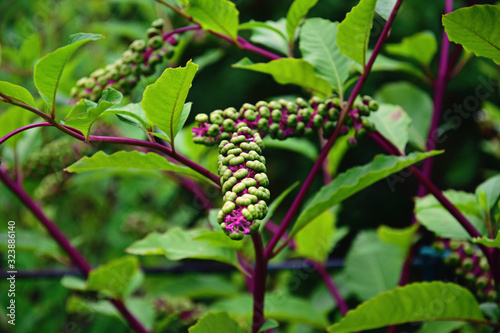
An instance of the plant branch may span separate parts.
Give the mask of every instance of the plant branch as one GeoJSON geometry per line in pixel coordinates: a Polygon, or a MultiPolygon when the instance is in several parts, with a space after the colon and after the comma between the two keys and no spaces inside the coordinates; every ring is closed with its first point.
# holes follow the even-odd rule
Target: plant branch
{"type": "Polygon", "coordinates": [[[313,260],[307,260],[316,270],[322,279],[330,293],[336,302],[343,316],[350,310],[334,281],[329,275],[326,270],[323,264],[320,263],[313,260]]]}
{"type": "Polygon", "coordinates": [[[257,333],[264,322],[264,307],[265,289],[267,274],[267,264],[268,262],[264,256],[264,249],[260,233],[257,232],[251,235],[251,236],[255,251],[255,269],[253,279],[254,283],[253,294],[253,310],[252,333],[257,333]]]}
{"type": "Polygon", "coordinates": [[[4,136],[5,137],[0,138],[0,145],[2,144],[10,138],[16,135],[17,134],[29,129],[39,127],[47,126],[51,126],[53,125],[47,122],[43,122],[45,123],[37,123],[24,126],[13,131],[4,136]]]}
{"type": "MultiPolygon", "coordinates": [[[[6,170],[0,170],[0,179],[36,217],[62,249],[67,253],[70,258],[72,263],[78,268],[85,277],[87,277],[92,268],[83,256],[79,253],[77,249],[72,246],[68,239],[50,219],[44,214],[40,208],[24,190],[20,184],[11,180],[8,176],[6,170]]],[[[130,313],[121,300],[115,299],[111,299],[110,301],[124,317],[127,321],[131,328],[140,333],[146,333],[148,332],[136,318],[130,313]]]]}
{"type": "Polygon", "coordinates": [[[273,253],[273,249],[281,238],[297,212],[317,174],[321,169],[326,158],[330,150],[333,146],[347,116],[353,104],[356,97],[360,92],[374,63],[376,58],[381,50],[383,45],[389,34],[392,25],[403,0],[397,0],[372,53],[363,73],[360,77],[349,98],[342,110],[337,124],[333,133],[322,149],[320,154],[313,167],[306,179],[298,194],[280,226],[279,230],[271,239],[266,248],[264,253],[267,259],[271,258],[273,253]]]}
{"type": "MultiPolygon", "coordinates": [[[[435,82],[435,90],[433,102],[433,111],[431,123],[426,143],[426,147],[428,151],[434,150],[436,146],[436,142],[437,138],[445,94],[446,86],[449,75],[449,57],[450,41],[443,27],[442,34],[442,40],[440,52],[439,69],[437,78],[435,82]]],[[[430,157],[423,162],[422,172],[425,178],[431,179],[431,176],[434,158],[430,157]]],[[[445,0],[445,15],[453,10],[453,0],[445,0]]],[[[422,198],[427,193],[427,189],[422,183],[418,189],[417,195],[422,198]]]]}

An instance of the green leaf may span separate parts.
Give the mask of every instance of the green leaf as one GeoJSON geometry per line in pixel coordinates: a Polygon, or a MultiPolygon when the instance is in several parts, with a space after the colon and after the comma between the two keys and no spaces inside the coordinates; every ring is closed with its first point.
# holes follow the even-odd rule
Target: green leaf
{"type": "Polygon", "coordinates": [[[304,59],[313,65],[317,75],[326,79],[335,91],[338,91],[339,95],[343,97],[343,87],[345,82],[349,75],[350,66],[353,61],[349,58],[342,55],[337,45],[337,30],[338,22],[333,22],[319,18],[314,18],[306,21],[301,30],[300,39],[300,49],[304,59]]]}
{"type": "Polygon", "coordinates": [[[221,231],[219,226],[219,231],[214,231],[210,230],[194,238],[194,240],[199,241],[204,241],[215,247],[223,247],[232,248],[238,251],[243,248],[243,242],[238,242],[231,239],[221,231]]]}
{"type": "Polygon", "coordinates": [[[270,220],[281,203],[292,190],[299,185],[299,182],[297,181],[280,194],[269,206],[267,215],[266,216],[261,222],[261,227],[260,225],[259,229],[261,232],[264,228],[265,224],[270,220]]]}
{"type": "Polygon", "coordinates": [[[27,37],[23,42],[19,50],[19,54],[20,62],[24,68],[31,70],[33,66],[34,61],[40,57],[41,51],[41,39],[39,33],[34,33],[27,37]]]}
{"type": "Polygon", "coordinates": [[[373,24],[373,20],[375,11],[375,7],[377,0],[360,0],[359,4],[354,7],[346,16],[344,20],[339,24],[337,34],[337,42],[341,53],[346,56],[354,60],[365,67],[366,57],[370,32],[373,24]]]}
{"type": "MultiPolygon", "coordinates": [[[[10,97],[12,97],[29,105],[36,108],[35,102],[32,96],[29,91],[22,87],[11,83],[10,82],[0,81],[0,92],[10,97]]],[[[18,111],[25,113],[29,111],[17,106],[11,106],[18,111]]]]}
{"type": "Polygon", "coordinates": [[[430,31],[424,31],[405,38],[398,44],[388,44],[384,47],[388,53],[393,55],[405,57],[416,60],[416,61],[425,66],[429,66],[437,50],[437,42],[434,34],[430,31]]]}
{"type": "MultiPolygon", "coordinates": [[[[16,226],[16,248],[19,252],[24,251],[32,253],[38,256],[49,256],[53,258],[62,259],[61,252],[60,248],[54,240],[45,234],[27,229],[22,229],[16,226]]],[[[9,237],[8,239],[7,228],[4,233],[0,234],[0,245],[7,249],[9,237]]]]}
{"type": "Polygon", "coordinates": [[[128,286],[139,269],[139,262],[136,256],[127,256],[125,257],[113,260],[106,264],[100,266],[89,273],[88,279],[86,285],[86,290],[90,290],[102,292],[114,298],[121,298],[128,286]]]}
{"type": "MultiPolygon", "coordinates": [[[[415,208],[416,219],[429,230],[433,232],[440,237],[457,239],[470,240],[471,238],[464,228],[460,224],[431,194],[425,197],[416,199],[415,208]]],[[[448,190],[442,193],[462,212],[481,234],[486,234],[487,231],[484,223],[482,220],[482,216],[474,194],[451,190],[448,190]]]]}
{"type": "Polygon", "coordinates": [[[446,32],[450,40],[463,46],[465,50],[475,53],[478,56],[482,56],[492,59],[495,63],[500,64],[500,24],[497,23],[500,21],[500,6],[496,5],[475,5],[473,6],[459,9],[443,16],[443,23],[446,32]]]}
{"type": "Polygon", "coordinates": [[[148,331],[152,331],[155,326],[156,310],[153,304],[148,300],[140,298],[125,298],[125,305],[129,310],[144,326],[148,331]]]}
{"type": "Polygon", "coordinates": [[[193,274],[184,274],[176,276],[163,276],[156,278],[146,287],[153,293],[163,293],[175,298],[206,299],[219,298],[223,297],[225,298],[233,296],[238,293],[238,288],[226,278],[220,275],[195,273],[193,274]]]}
{"type": "Polygon", "coordinates": [[[384,293],[362,304],[355,309],[348,312],[346,316],[338,323],[329,328],[329,333],[346,333],[411,322],[423,321],[464,320],[485,321],[478,304],[473,295],[468,290],[453,283],[434,282],[428,283],[413,283],[384,293]]]}
{"type": "Polygon", "coordinates": [[[436,321],[434,322],[428,322],[424,323],[418,332],[419,333],[450,333],[454,332],[462,327],[466,324],[465,322],[453,321],[436,321]]]}
{"type": "Polygon", "coordinates": [[[197,177],[200,175],[190,168],[171,163],[163,157],[155,153],[146,153],[146,154],[136,151],[121,151],[108,155],[101,150],[90,157],[85,156],[65,169],[68,172],[75,173],[79,173],[105,169],[130,169],[153,170],[159,170],[177,172],[197,177]]]}
{"type": "Polygon", "coordinates": [[[258,332],[265,332],[271,329],[279,327],[279,325],[277,321],[273,320],[267,320],[261,327],[258,332]]]}
{"type": "Polygon", "coordinates": [[[233,67],[251,70],[272,75],[277,82],[281,84],[295,84],[322,96],[327,96],[332,93],[332,89],[326,80],[316,75],[314,71],[314,67],[306,61],[301,59],[285,58],[274,60],[267,63],[260,63],[254,64],[247,58],[245,58],[233,65],[233,67]]]}
{"type": "Polygon", "coordinates": [[[286,19],[283,18],[277,21],[269,21],[261,22],[253,21],[240,25],[240,29],[244,29],[252,28],[252,34],[250,38],[251,42],[263,45],[281,53],[285,55],[290,55],[290,50],[287,39],[286,35],[286,19]]]}
{"type": "Polygon", "coordinates": [[[369,231],[362,231],[355,239],[346,258],[345,265],[345,271],[349,287],[360,299],[364,301],[393,288],[398,284],[405,256],[404,252],[394,245],[385,243],[380,240],[375,232],[369,231]]]}
{"type": "Polygon", "coordinates": [[[401,157],[380,155],[375,157],[371,163],[365,165],[352,168],[341,174],[333,181],[329,184],[322,187],[320,191],[310,200],[308,204],[301,213],[294,227],[299,229],[306,225],[307,223],[327,209],[344,200],[356,193],[376,182],[413,164],[424,159],[441,153],[443,151],[433,151],[426,153],[413,153],[407,156],[401,157]]]}
{"type": "Polygon", "coordinates": [[[49,109],[54,110],[55,106],[55,98],[58,84],[63,70],[66,63],[73,53],[82,45],[92,40],[96,40],[102,38],[102,35],[96,34],[90,34],[81,33],[70,36],[70,44],[62,47],[45,56],[35,65],[34,72],[34,79],[35,85],[41,95],[48,104],[49,109]]]}
{"type": "Polygon", "coordinates": [[[389,17],[395,5],[396,1],[397,0],[378,0],[376,6],[375,10],[383,19],[388,20],[389,17]]]}
{"type": "Polygon", "coordinates": [[[310,9],[316,4],[318,0],[294,0],[287,14],[287,23],[286,28],[288,36],[288,40],[293,43],[295,35],[295,31],[300,24],[304,16],[306,16],[310,9]]]}
{"type": "Polygon", "coordinates": [[[86,282],[85,280],[75,276],[64,276],[61,280],[61,285],[68,289],[84,291],[86,290],[86,282]]]}
{"type": "Polygon", "coordinates": [[[114,114],[124,118],[140,126],[141,128],[146,129],[150,126],[147,120],[146,115],[140,103],[131,103],[124,106],[117,106],[111,107],[104,111],[102,115],[109,114],[114,114]]]}
{"type": "Polygon", "coordinates": [[[288,138],[285,140],[276,140],[266,136],[264,139],[264,144],[266,148],[270,148],[283,149],[295,152],[301,154],[309,159],[314,162],[317,158],[319,154],[317,146],[308,140],[304,140],[299,138],[288,138]]]}
{"type": "Polygon", "coordinates": [[[237,259],[236,253],[233,249],[225,247],[214,247],[207,242],[194,239],[209,230],[207,229],[197,229],[185,231],[175,226],[162,235],[156,232],[151,233],[144,238],[135,242],[125,250],[126,252],[137,255],[165,255],[170,260],[179,260],[189,258],[212,260],[228,263],[240,269],[237,259]]]}
{"type": "Polygon", "coordinates": [[[485,236],[481,237],[483,238],[475,237],[477,238],[472,238],[472,241],[475,243],[481,244],[485,246],[495,248],[499,248],[500,250],[500,232],[497,232],[496,238],[493,240],[490,239],[485,236]]]}
{"type": "Polygon", "coordinates": [[[335,144],[329,153],[328,158],[329,165],[328,170],[332,176],[336,175],[341,162],[346,153],[351,146],[348,142],[349,138],[354,136],[355,131],[352,127],[348,133],[337,138],[335,144]]]}
{"type": "Polygon", "coordinates": [[[242,333],[241,329],[238,325],[234,320],[230,318],[227,312],[222,311],[220,312],[210,312],[205,315],[194,325],[189,328],[188,333],[242,333]]]}
{"type": "Polygon", "coordinates": [[[171,68],[167,68],[157,80],[155,83],[147,86],[143,94],[142,107],[146,114],[146,118],[151,124],[156,125],[159,129],[167,134],[172,145],[175,137],[179,130],[179,124],[182,123],[182,119],[187,117],[185,111],[189,114],[190,106],[187,110],[184,104],[198,66],[190,61],[188,61],[185,67],[171,68]]]}
{"type": "Polygon", "coordinates": [[[479,198],[479,192],[483,192],[486,197],[486,203],[488,212],[496,206],[500,198],[500,174],[490,178],[478,186],[476,190],[476,197],[479,198]]]}
{"type": "Polygon", "coordinates": [[[394,245],[401,249],[405,255],[407,254],[412,245],[414,240],[415,234],[418,228],[418,224],[414,224],[410,226],[402,229],[396,229],[389,227],[385,225],[382,225],[377,228],[377,234],[380,240],[386,243],[394,245]]]}
{"type": "MultiPolygon", "coordinates": [[[[425,81],[426,77],[420,69],[408,62],[395,60],[391,58],[385,56],[381,54],[379,54],[376,59],[371,71],[401,71],[412,75],[425,81]]],[[[355,68],[362,73],[362,68],[359,64],[354,64],[354,68],[355,68]],[[359,68],[356,67],[359,66],[359,68]]],[[[372,50],[368,50],[368,54],[371,56],[372,50]]]]}
{"type": "Polygon", "coordinates": [[[380,104],[380,109],[376,112],[372,112],[368,118],[382,134],[392,142],[399,150],[404,152],[407,143],[409,139],[409,129],[411,124],[411,120],[402,108],[396,105],[384,104],[380,104]]]}
{"type": "Polygon", "coordinates": [[[74,106],[66,117],[64,123],[64,125],[78,129],[87,137],[89,136],[90,128],[97,118],[107,109],[112,106],[121,102],[123,95],[118,91],[112,88],[104,90],[101,97],[97,103],[87,100],[82,99],[74,106]]]}
{"type": "Polygon", "coordinates": [[[234,3],[227,0],[189,0],[189,6],[183,11],[187,14],[193,17],[194,21],[198,22],[204,30],[208,30],[225,35],[231,38],[235,41],[237,41],[237,36],[239,21],[239,13],[234,3]]]}
{"type": "Polygon", "coordinates": [[[425,150],[426,142],[429,130],[431,117],[433,108],[431,97],[425,92],[413,85],[407,82],[397,82],[385,85],[377,92],[376,99],[381,103],[387,103],[401,106],[405,112],[409,115],[412,121],[409,131],[409,141],[421,150],[425,150]]]}
{"type": "MultiPolygon", "coordinates": [[[[12,106],[2,113],[0,113],[0,139],[12,132],[20,128],[29,124],[34,117],[34,114],[25,110],[19,110],[20,108],[16,106],[12,106]]],[[[8,145],[15,148],[17,144],[22,137],[22,134],[17,134],[7,140],[4,144],[8,145]]]]}
{"type": "Polygon", "coordinates": [[[336,215],[330,210],[326,210],[298,232],[294,237],[296,245],[296,251],[298,255],[307,258],[312,259],[319,262],[323,262],[327,259],[329,254],[333,247],[333,242],[335,231],[336,215]]]}

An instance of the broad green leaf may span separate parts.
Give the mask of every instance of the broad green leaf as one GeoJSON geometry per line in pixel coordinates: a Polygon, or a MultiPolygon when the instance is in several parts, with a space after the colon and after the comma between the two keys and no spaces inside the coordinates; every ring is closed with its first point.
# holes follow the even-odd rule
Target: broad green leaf
{"type": "Polygon", "coordinates": [[[376,6],[375,10],[380,16],[386,20],[388,19],[393,9],[396,2],[396,0],[378,0],[376,6]]]}
{"type": "Polygon", "coordinates": [[[188,102],[190,103],[185,103],[178,123],[175,132],[176,134],[180,132],[184,126],[185,123],[190,113],[192,105],[192,102],[188,102]]]}
{"type": "Polygon", "coordinates": [[[435,321],[433,322],[428,322],[424,323],[418,332],[419,333],[450,333],[454,332],[462,327],[466,324],[465,322],[453,321],[435,321]]]}
{"type": "Polygon", "coordinates": [[[64,123],[64,125],[78,129],[87,137],[89,136],[90,128],[97,118],[107,109],[112,106],[121,102],[123,96],[120,92],[112,88],[104,90],[101,97],[97,103],[89,100],[82,99],[74,106],[66,117],[64,123]]]}
{"type": "Polygon", "coordinates": [[[368,44],[371,29],[373,24],[373,20],[375,11],[375,7],[377,0],[360,0],[359,4],[354,7],[346,16],[344,20],[339,24],[337,34],[337,42],[341,53],[346,56],[354,60],[358,63],[365,67],[368,44]]]}
{"type": "Polygon", "coordinates": [[[380,104],[380,109],[376,112],[372,112],[368,118],[382,134],[392,142],[400,151],[404,151],[409,138],[409,129],[411,124],[411,120],[402,108],[398,106],[389,104],[380,104]]]}
{"type": "Polygon", "coordinates": [[[295,236],[296,251],[298,255],[307,258],[320,262],[324,262],[328,257],[333,245],[333,239],[335,232],[335,223],[336,217],[331,210],[326,210],[298,232],[295,236]]]}
{"type": "Polygon", "coordinates": [[[194,273],[192,274],[173,275],[167,276],[164,275],[160,277],[152,279],[149,277],[150,284],[146,287],[151,293],[163,293],[175,298],[204,299],[223,298],[231,297],[238,293],[238,288],[229,279],[224,277],[221,275],[194,273]]]}
{"type": "Polygon", "coordinates": [[[402,229],[396,229],[389,227],[385,225],[382,225],[377,228],[377,234],[380,240],[386,243],[394,245],[401,249],[406,256],[413,243],[414,238],[416,232],[418,228],[418,224],[414,224],[410,226],[402,229]]]}
{"type": "Polygon", "coordinates": [[[108,155],[101,150],[90,157],[86,156],[65,169],[68,172],[75,173],[79,173],[104,169],[130,169],[153,170],[159,170],[177,172],[187,174],[192,176],[199,177],[197,173],[190,168],[171,163],[163,157],[155,153],[146,153],[146,154],[136,151],[121,151],[108,155]]]}
{"type": "MultiPolygon", "coordinates": [[[[429,230],[433,232],[437,235],[444,238],[452,238],[456,239],[471,240],[470,236],[455,218],[430,194],[425,197],[416,199],[415,212],[417,220],[429,230]]],[[[451,190],[448,190],[443,193],[469,220],[481,234],[486,234],[487,231],[484,223],[482,220],[482,216],[474,194],[451,190]]]]}
{"type": "Polygon", "coordinates": [[[218,231],[214,231],[210,230],[194,238],[194,240],[199,241],[204,241],[215,247],[223,247],[232,248],[236,250],[241,250],[243,247],[243,242],[238,242],[231,239],[221,231],[220,232],[220,227],[218,227],[218,231]]]}
{"type": "Polygon", "coordinates": [[[34,72],[34,79],[35,85],[41,95],[48,104],[49,109],[54,110],[55,106],[55,98],[58,84],[63,70],[66,63],[73,53],[82,45],[92,40],[96,40],[102,38],[102,35],[96,34],[89,34],[81,33],[70,36],[70,44],[62,47],[45,56],[35,65],[34,72]]]}
{"type": "Polygon", "coordinates": [[[360,305],[356,309],[349,311],[345,317],[338,323],[330,327],[328,333],[346,333],[411,322],[428,321],[458,320],[485,321],[478,304],[471,292],[464,288],[452,283],[437,282],[425,283],[415,283],[386,292],[360,305]]]}
{"type": "Polygon", "coordinates": [[[441,153],[443,151],[434,151],[426,153],[413,153],[407,156],[401,157],[380,155],[375,157],[371,163],[365,165],[352,168],[341,174],[333,181],[329,184],[322,187],[320,191],[313,197],[301,213],[294,227],[299,229],[306,225],[307,223],[327,209],[344,200],[356,193],[376,182],[413,164],[424,159],[441,153]]]}
{"type": "Polygon", "coordinates": [[[274,148],[288,150],[301,154],[309,159],[314,162],[317,158],[319,154],[317,146],[308,140],[304,140],[299,138],[288,138],[285,140],[278,140],[272,139],[267,136],[264,139],[264,144],[266,148],[274,148]]]}
{"type": "Polygon", "coordinates": [[[274,320],[267,320],[261,327],[259,330],[259,333],[264,332],[268,332],[266,331],[270,330],[274,328],[278,328],[279,326],[278,322],[274,320]]]}
{"type": "Polygon", "coordinates": [[[228,0],[190,0],[188,7],[183,11],[187,14],[193,17],[194,21],[200,24],[204,30],[208,30],[225,35],[237,42],[237,36],[239,20],[239,13],[234,3],[228,0]]]}
{"type": "Polygon", "coordinates": [[[486,203],[488,212],[496,206],[500,198],[500,174],[490,178],[478,186],[476,190],[476,197],[479,198],[479,192],[483,192],[486,198],[486,203]]]}
{"type": "Polygon", "coordinates": [[[326,80],[316,75],[314,71],[314,67],[306,61],[301,59],[285,58],[275,60],[265,63],[252,63],[248,58],[244,58],[239,62],[233,65],[233,67],[251,70],[272,75],[277,82],[281,84],[295,84],[322,96],[327,96],[332,93],[332,89],[326,80]]]}
{"type": "Polygon", "coordinates": [[[495,63],[500,64],[500,6],[496,5],[476,5],[459,9],[443,16],[443,24],[446,32],[450,40],[463,46],[465,50],[475,53],[478,56],[482,56],[492,59],[495,63]]]}
{"type": "MultiPolygon", "coordinates": [[[[34,231],[27,229],[22,229],[18,226],[16,226],[16,249],[20,251],[24,251],[33,253],[38,256],[49,256],[53,258],[62,259],[61,251],[59,247],[56,242],[47,235],[34,231]]],[[[9,237],[8,239],[7,228],[4,233],[0,234],[0,246],[3,246],[6,250],[9,243],[8,244],[9,237]]]]}
{"type": "Polygon", "coordinates": [[[228,316],[227,312],[220,311],[222,312],[210,312],[205,315],[194,325],[189,328],[189,333],[237,333],[242,332],[241,329],[235,321],[228,316]]]}
{"type": "MultiPolygon", "coordinates": [[[[426,78],[421,69],[418,68],[410,63],[406,61],[399,61],[385,56],[379,53],[372,67],[371,71],[399,71],[407,73],[412,75],[420,79],[425,80],[426,78]]],[[[361,74],[363,70],[361,66],[356,63],[352,66],[357,69],[361,74]]],[[[372,50],[368,50],[368,55],[371,55],[372,50]]]]}
{"type": "Polygon", "coordinates": [[[186,116],[185,101],[198,67],[199,66],[188,60],[186,67],[171,68],[167,68],[157,80],[155,83],[147,86],[144,92],[141,104],[147,119],[151,124],[156,125],[159,129],[167,134],[172,145],[175,137],[179,130],[179,125],[186,116]]]}
{"type": "Polygon", "coordinates": [[[290,55],[290,50],[286,35],[286,19],[283,18],[277,21],[269,21],[261,22],[253,21],[240,25],[240,29],[245,28],[252,28],[252,34],[249,40],[255,43],[260,44],[286,55],[290,55]]]}
{"type": "Polygon", "coordinates": [[[351,146],[348,142],[349,138],[354,136],[355,131],[352,127],[347,134],[342,136],[338,137],[333,147],[330,151],[328,156],[329,168],[328,166],[329,171],[332,176],[336,175],[341,162],[346,153],[351,146]]]}
{"type": "Polygon", "coordinates": [[[359,234],[354,241],[346,258],[345,263],[345,272],[349,287],[360,299],[364,301],[393,288],[398,284],[405,256],[404,252],[394,245],[385,243],[378,238],[375,232],[369,231],[364,231],[359,234]]]}
{"type": "Polygon", "coordinates": [[[102,292],[115,298],[120,298],[132,280],[133,276],[139,271],[139,262],[136,256],[127,256],[125,257],[113,260],[92,270],[89,274],[86,285],[86,290],[90,290],[102,292]]]}
{"type": "Polygon", "coordinates": [[[377,93],[376,97],[379,102],[397,105],[401,106],[411,119],[411,125],[409,131],[409,141],[415,146],[424,151],[429,130],[431,117],[433,108],[431,97],[425,92],[413,85],[407,82],[394,82],[396,83],[385,84],[377,93]]]}
{"type": "Polygon", "coordinates": [[[23,42],[20,48],[19,52],[20,62],[24,68],[31,70],[33,66],[34,61],[40,57],[41,53],[41,40],[40,36],[38,32],[32,34],[27,38],[23,42]]]}
{"type": "Polygon", "coordinates": [[[144,326],[148,331],[152,331],[155,326],[156,314],[157,316],[156,310],[152,302],[144,298],[125,298],[125,305],[129,310],[144,326]]]}
{"type": "Polygon", "coordinates": [[[208,242],[195,240],[195,238],[207,232],[209,229],[196,229],[185,231],[175,226],[162,235],[156,232],[151,233],[144,238],[135,242],[125,250],[126,252],[137,255],[165,255],[170,260],[179,260],[188,258],[214,260],[227,263],[239,268],[238,259],[237,261],[236,253],[233,249],[225,247],[214,247],[208,242]]]}
{"type": "Polygon", "coordinates": [[[287,23],[286,27],[289,43],[294,43],[295,31],[300,24],[304,16],[306,16],[310,9],[316,4],[318,0],[294,0],[287,14],[287,23]]]}
{"type": "Polygon", "coordinates": [[[69,275],[65,276],[61,279],[61,285],[69,289],[76,290],[85,291],[87,285],[85,280],[79,277],[75,276],[67,276],[69,275]]]}
{"type": "Polygon", "coordinates": [[[496,238],[493,240],[490,239],[485,236],[484,236],[481,238],[472,238],[472,241],[475,243],[481,244],[488,247],[499,248],[500,250],[500,232],[497,232],[496,238]]]}
{"type": "Polygon", "coordinates": [[[338,23],[319,18],[314,18],[306,21],[301,30],[300,39],[300,49],[304,59],[313,65],[318,76],[325,78],[339,95],[343,96],[343,85],[349,75],[350,66],[352,62],[351,59],[341,54],[337,44],[337,29],[338,23]]]}
{"type": "Polygon", "coordinates": [[[275,212],[279,206],[289,193],[293,190],[298,186],[299,182],[297,181],[280,194],[269,206],[268,208],[268,212],[265,218],[261,221],[261,225],[259,228],[260,232],[264,229],[265,225],[273,216],[275,212]]]}
{"type": "Polygon", "coordinates": [[[384,47],[388,53],[393,55],[406,57],[417,61],[424,66],[429,66],[437,50],[437,42],[433,33],[429,31],[424,31],[405,38],[399,44],[388,44],[384,47]]]}
{"type": "Polygon", "coordinates": [[[103,114],[115,114],[128,120],[140,125],[142,128],[146,129],[150,126],[148,122],[144,111],[140,103],[131,103],[124,106],[117,106],[111,107],[104,111],[103,114]]]}
{"type": "MultiPolygon", "coordinates": [[[[277,293],[273,294],[266,294],[265,301],[264,314],[266,318],[284,322],[304,324],[323,329],[327,324],[326,315],[317,311],[310,302],[297,297],[282,293],[277,293]]],[[[252,298],[249,294],[233,297],[233,298],[215,303],[210,307],[211,311],[227,311],[229,315],[239,317],[243,319],[249,319],[252,313],[252,298]]]]}
{"type": "MultiPolygon", "coordinates": [[[[5,81],[0,81],[0,92],[10,97],[12,97],[29,105],[36,108],[35,102],[32,96],[29,91],[22,87],[5,81]]],[[[20,111],[27,111],[21,108],[20,107],[20,111]]]]}

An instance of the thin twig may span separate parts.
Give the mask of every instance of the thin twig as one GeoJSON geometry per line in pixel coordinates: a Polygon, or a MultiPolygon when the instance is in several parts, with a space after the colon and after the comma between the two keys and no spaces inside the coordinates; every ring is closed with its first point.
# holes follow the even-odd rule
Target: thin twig
{"type": "Polygon", "coordinates": [[[253,278],[254,285],[253,292],[253,310],[252,333],[257,333],[264,322],[264,307],[265,289],[267,274],[267,264],[268,262],[264,256],[264,249],[260,233],[255,233],[251,236],[255,251],[255,270],[253,278]]]}

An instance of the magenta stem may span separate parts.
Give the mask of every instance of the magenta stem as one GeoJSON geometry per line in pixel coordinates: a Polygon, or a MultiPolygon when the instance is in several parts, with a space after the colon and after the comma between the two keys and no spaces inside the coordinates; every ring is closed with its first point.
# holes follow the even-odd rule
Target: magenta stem
{"type": "MultiPolygon", "coordinates": [[[[83,256],[79,253],[77,249],[72,246],[68,239],[50,219],[44,214],[40,208],[24,190],[20,184],[11,180],[7,175],[7,170],[0,170],[0,179],[20,200],[35,216],[42,224],[53,238],[68,255],[71,261],[82,273],[86,277],[88,276],[92,268],[83,256]]],[[[124,317],[132,328],[137,332],[144,333],[148,332],[143,326],[125,306],[121,300],[111,299],[111,302],[124,317]]]]}
{"type": "Polygon", "coordinates": [[[251,235],[255,251],[255,269],[253,279],[254,284],[253,291],[253,310],[252,333],[257,333],[265,321],[264,314],[265,289],[267,274],[267,264],[268,262],[264,255],[264,249],[260,233],[258,232],[251,235]]]}
{"type": "Polygon", "coordinates": [[[43,122],[45,123],[37,123],[24,126],[13,131],[4,136],[5,137],[0,138],[0,145],[2,144],[10,138],[15,135],[29,129],[39,127],[47,126],[51,126],[53,125],[47,122],[43,122]]]}
{"type": "Polygon", "coordinates": [[[200,30],[202,28],[198,25],[194,25],[196,26],[189,26],[176,29],[166,33],[162,36],[163,40],[167,40],[170,37],[176,34],[179,34],[188,31],[196,30],[200,30]]]}
{"type": "MultiPolygon", "coordinates": [[[[436,142],[438,138],[439,125],[441,117],[441,113],[443,105],[448,77],[449,63],[449,57],[450,41],[443,27],[442,36],[442,40],[440,52],[439,69],[437,78],[435,84],[435,88],[433,104],[433,113],[430,127],[426,143],[426,147],[428,151],[434,150],[436,146],[436,142]]],[[[425,177],[430,179],[431,176],[434,158],[430,157],[423,162],[422,172],[425,177]]],[[[445,0],[445,15],[453,10],[453,0],[445,0]]],[[[425,196],[427,192],[426,188],[421,184],[418,189],[418,196],[421,197],[425,196]]]]}
{"type": "Polygon", "coordinates": [[[213,32],[211,32],[215,35],[239,47],[244,50],[250,51],[272,60],[280,59],[281,57],[271,52],[264,49],[258,47],[249,42],[243,38],[239,36],[237,38],[238,43],[235,40],[228,36],[219,33],[213,32]]]}
{"type": "Polygon", "coordinates": [[[329,151],[333,146],[344,122],[353,104],[356,97],[361,90],[374,63],[376,58],[381,50],[383,45],[389,34],[392,25],[403,0],[397,0],[395,5],[387,21],[365,68],[363,75],[361,75],[348,100],[339,117],[338,122],[332,135],[327,141],[313,167],[306,179],[298,194],[280,226],[278,231],[272,238],[265,249],[264,254],[267,259],[271,258],[275,247],[292,221],[305,197],[317,174],[321,169],[324,161],[328,155],[329,151]]]}

